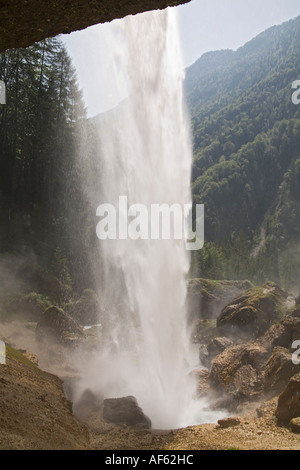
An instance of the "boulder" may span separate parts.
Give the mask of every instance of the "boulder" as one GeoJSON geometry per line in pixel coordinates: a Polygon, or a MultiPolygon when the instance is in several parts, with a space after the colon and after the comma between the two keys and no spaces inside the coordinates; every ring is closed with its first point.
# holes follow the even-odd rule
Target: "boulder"
{"type": "Polygon", "coordinates": [[[212,360],[218,355],[222,353],[225,349],[231,346],[233,346],[233,342],[229,339],[225,337],[218,337],[213,339],[212,339],[207,346],[208,358],[209,364],[211,364],[212,360]]]}
{"type": "Polygon", "coordinates": [[[96,394],[90,389],[85,389],[78,399],[74,401],[73,406],[73,410],[74,416],[80,419],[80,420],[84,419],[91,414],[94,413],[100,412],[103,401],[103,397],[96,394]]]}
{"type": "Polygon", "coordinates": [[[196,369],[191,373],[195,376],[197,384],[197,398],[201,398],[205,396],[211,395],[211,389],[209,381],[209,371],[206,369],[196,369]]]}
{"type": "Polygon", "coordinates": [[[232,427],[237,426],[240,424],[240,419],[236,417],[228,417],[230,418],[225,418],[218,420],[218,424],[220,428],[224,429],[232,427]]]}
{"type": "Polygon", "coordinates": [[[278,403],[275,415],[280,422],[284,423],[288,423],[294,418],[300,417],[300,372],[290,379],[286,388],[280,395],[278,399],[278,403]]]}
{"type": "Polygon", "coordinates": [[[208,351],[206,346],[201,344],[199,348],[199,356],[200,364],[208,368],[210,364],[209,356],[208,351]]]}
{"type": "Polygon", "coordinates": [[[256,408],[257,418],[262,418],[273,419],[277,407],[278,401],[278,397],[274,397],[270,399],[266,401],[265,401],[256,408]]]}
{"type": "Polygon", "coordinates": [[[192,334],[192,339],[194,343],[199,343],[205,345],[207,345],[211,340],[212,339],[218,336],[219,336],[218,331],[216,327],[216,320],[198,320],[194,322],[192,334]]]}
{"type": "Polygon", "coordinates": [[[231,303],[224,308],[217,320],[217,327],[222,335],[231,338],[241,337],[244,341],[251,339],[255,339],[264,334],[270,327],[274,321],[278,321],[282,315],[283,303],[287,297],[287,293],[280,288],[277,284],[269,282],[260,287],[250,289],[234,299],[231,303]]]}
{"type": "Polygon", "coordinates": [[[193,279],[188,282],[187,291],[187,308],[189,316],[192,320],[199,319],[216,319],[220,313],[223,307],[227,305],[230,300],[234,298],[239,294],[250,288],[253,285],[248,281],[232,281],[222,280],[218,281],[202,279],[193,279]]]}
{"type": "Polygon", "coordinates": [[[297,310],[291,313],[293,314],[287,315],[285,316],[281,322],[285,329],[288,333],[290,338],[290,343],[288,347],[291,347],[292,342],[296,340],[300,340],[300,319],[297,315],[297,310]]]}
{"type": "Polygon", "coordinates": [[[144,429],[151,429],[151,420],[147,417],[139,406],[135,397],[131,396],[126,397],[105,399],[103,403],[103,417],[106,421],[118,424],[126,424],[130,426],[139,428],[144,429]]]}
{"type": "Polygon", "coordinates": [[[300,418],[298,417],[299,418],[294,418],[290,421],[289,426],[290,427],[292,432],[296,433],[300,433],[300,418]]]}
{"type": "Polygon", "coordinates": [[[82,327],[69,315],[62,310],[54,306],[51,306],[45,311],[40,320],[37,324],[36,329],[36,335],[39,340],[49,340],[50,342],[57,341],[62,341],[70,335],[74,338],[80,338],[84,337],[84,333],[82,327]]]}
{"type": "Polygon", "coordinates": [[[273,348],[277,346],[285,348],[290,348],[292,343],[292,331],[283,324],[273,324],[267,331],[263,336],[257,339],[257,343],[261,344],[271,352],[273,348]]]}
{"type": "Polygon", "coordinates": [[[293,317],[300,318],[300,305],[298,304],[297,304],[295,309],[292,311],[291,316],[293,317]]]}
{"type": "Polygon", "coordinates": [[[224,395],[231,398],[231,402],[237,405],[242,402],[255,399],[261,394],[263,387],[263,376],[262,369],[268,357],[268,351],[262,345],[254,344],[248,344],[232,346],[227,348],[213,360],[210,372],[209,379],[212,386],[215,390],[224,395]]]}
{"type": "Polygon", "coordinates": [[[299,366],[293,364],[291,357],[291,353],[288,349],[280,347],[275,347],[264,369],[264,392],[268,397],[272,397],[277,395],[281,393],[286,387],[288,382],[293,375],[299,371],[299,366]]]}

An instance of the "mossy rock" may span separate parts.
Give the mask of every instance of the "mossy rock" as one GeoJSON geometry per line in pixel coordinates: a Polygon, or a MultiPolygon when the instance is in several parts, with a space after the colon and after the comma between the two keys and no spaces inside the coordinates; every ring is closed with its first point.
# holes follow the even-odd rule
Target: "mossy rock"
{"type": "Polygon", "coordinates": [[[254,286],[248,281],[215,280],[204,279],[192,279],[187,282],[187,310],[191,319],[216,319],[225,305],[232,299],[242,292],[254,286]]]}
{"type": "Polygon", "coordinates": [[[219,335],[218,328],[217,330],[216,324],[216,320],[198,320],[195,324],[192,339],[194,343],[199,343],[207,345],[214,338],[219,335]]]}
{"type": "Polygon", "coordinates": [[[245,340],[256,338],[262,335],[269,329],[272,324],[277,323],[283,318],[285,311],[284,303],[288,295],[280,286],[271,282],[269,282],[261,286],[249,289],[241,295],[237,297],[224,308],[217,320],[217,327],[222,335],[229,337],[235,337],[238,335],[245,340]]]}
{"type": "Polygon", "coordinates": [[[37,338],[40,340],[46,340],[51,342],[55,341],[62,342],[69,336],[81,338],[84,337],[84,333],[83,329],[71,316],[66,313],[61,309],[55,306],[50,306],[44,313],[42,317],[38,323],[36,329],[37,338]]]}

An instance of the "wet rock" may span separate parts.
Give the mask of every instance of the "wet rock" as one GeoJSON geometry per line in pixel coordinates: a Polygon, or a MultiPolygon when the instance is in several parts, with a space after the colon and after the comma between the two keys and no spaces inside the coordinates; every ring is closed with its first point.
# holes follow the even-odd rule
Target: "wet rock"
{"type": "Polygon", "coordinates": [[[209,360],[209,356],[207,348],[205,345],[200,345],[199,350],[199,358],[201,365],[203,365],[205,367],[209,367],[210,362],[209,360]]]}
{"type": "Polygon", "coordinates": [[[225,349],[231,346],[233,346],[233,342],[229,339],[225,337],[218,337],[211,340],[207,347],[208,356],[208,360],[210,364],[214,358],[218,355],[222,353],[225,349]]]}
{"type": "Polygon", "coordinates": [[[289,425],[291,429],[292,432],[296,433],[300,433],[300,418],[298,417],[299,418],[294,418],[290,421],[289,425]]]}
{"type": "Polygon", "coordinates": [[[298,304],[291,314],[292,317],[300,318],[300,305],[298,304]]]}
{"type": "Polygon", "coordinates": [[[240,402],[255,399],[261,393],[263,385],[263,376],[262,369],[268,357],[268,352],[263,346],[253,343],[228,347],[213,360],[209,376],[210,382],[217,391],[230,397],[237,406],[240,402]]]}
{"type": "Polygon", "coordinates": [[[273,324],[262,337],[256,341],[261,344],[271,352],[273,348],[277,346],[286,348],[290,348],[292,343],[292,331],[283,324],[273,324]]]}
{"type": "Polygon", "coordinates": [[[224,308],[217,320],[217,327],[222,335],[231,338],[239,336],[244,340],[255,339],[264,334],[270,327],[274,321],[279,319],[282,314],[282,309],[283,303],[287,297],[287,293],[280,288],[277,284],[269,282],[260,287],[250,289],[234,299],[231,303],[224,308]]]}
{"type": "Polygon", "coordinates": [[[291,378],[286,388],[281,394],[278,399],[278,405],[275,413],[277,418],[281,422],[286,423],[290,422],[291,419],[300,417],[300,372],[291,378]]]}
{"type": "Polygon", "coordinates": [[[289,345],[289,347],[291,347],[291,343],[295,340],[300,340],[300,319],[297,315],[298,313],[298,309],[297,309],[290,315],[286,315],[284,318],[281,323],[289,334],[291,339],[291,341],[289,345]]]}
{"type": "Polygon", "coordinates": [[[275,412],[277,407],[278,401],[277,396],[275,399],[275,397],[267,401],[265,401],[256,408],[256,411],[258,418],[267,418],[265,419],[272,418],[275,414],[275,412]]]}
{"type": "Polygon", "coordinates": [[[194,343],[199,343],[202,345],[207,345],[211,340],[212,339],[218,336],[219,336],[218,331],[216,327],[216,320],[198,320],[194,322],[193,333],[192,337],[194,343]]]}
{"type": "Polygon", "coordinates": [[[264,390],[266,395],[270,397],[275,396],[283,391],[287,385],[288,382],[293,375],[299,371],[299,366],[293,364],[291,357],[291,352],[287,349],[279,347],[275,347],[265,367],[264,390]]]}
{"type": "Polygon", "coordinates": [[[209,381],[209,371],[206,369],[198,369],[192,372],[192,374],[196,377],[197,385],[197,397],[200,398],[206,396],[211,395],[211,389],[209,381]]]}
{"type": "Polygon", "coordinates": [[[250,288],[253,285],[248,281],[230,281],[224,280],[218,281],[214,281],[203,279],[193,279],[188,282],[187,291],[187,308],[190,318],[195,319],[199,318],[204,319],[216,319],[219,315],[223,307],[227,305],[230,300],[234,298],[239,294],[250,288]]]}
{"type": "Polygon", "coordinates": [[[83,419],[93,413],[100,412],[103,401],[103,397],[94,393],[91,389],[86,389],[79,398],[73,404],[73,412],[76,417],[80,419],[83,419]]]}
{"type": "Polygon", "coordinates": [[[106,421],[119,424],[126,424],[131,426],[140,428],[145,429],[151,429],[151,420],[147,417],[139,406],[135,397],[131,396],[126,397],[105,399],[103,403],[103,417],[106,421]]]}
{"type": "Polygon", "coordinates": [[[84,333],[82,328],[71,316],[67,314],[62,310],[54,306],[47,309],[42,316],[36,327],[36,333],[38,340],[45,340],[50,342],[67,340],[69,335],[73,335],[70,339],[80,338],[84,338],[84,333]]]}
{"type": "Polygon", "coordinates": [[[237,426],[240,424],[240,419],[235,417],[228,417],[230,418],[226,418],[218,420],[218,424],[220,427],[221,428],[228,428],[232,427],[237,426]]]}

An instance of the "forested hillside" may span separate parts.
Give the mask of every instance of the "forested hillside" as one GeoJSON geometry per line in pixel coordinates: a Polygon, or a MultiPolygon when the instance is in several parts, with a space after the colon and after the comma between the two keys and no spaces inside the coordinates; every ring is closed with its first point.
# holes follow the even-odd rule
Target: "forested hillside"
{"type": "Polygon", "coordinates": [[[296,191],[300,153],[300,107],[292,103],[292,83],[300,77],[300,17],[279,26],[272,27],[235,52],[227,50],[207,53],[187,70],[185,83],[187,100],[191,111],[194,141],[194,162],[192,176],[192,189],[195,202],[205,203],[205,234],[206,242],[203,250],[194,256],[192,275],[216,278],[238,278],[246,276],[260,282],[268,278],[296,287],[300,272],[300,263],[293,261],[293,270],[285,258],[295,250],[299,241],[299,198],[296,191]],[[286,271],[285,265],[289,265],[289,274],[286,271]]]}
{"type": "MultiPolygon", "coordinates": [[[[78,155],[79,151],[78,138],[83,127],[87,125],[86,113],[70,58],[59,38],[45,40],[28,48],[8,50],[0,55],[0,79],[6,83],[7,104],[0,106],[0,242],[1,263],[0,272],[3,276],[3,268],[8,254],[20,263],[31,262],[30,273],[25,274],[28,280],[32,277],[39,278],[38,285],[48,272],[64,286],[64,293],[75,287],[80,293],[83,288],[92,285],[88,262],[89,250],[87,233],[89,212],[81,186],[81,171],[78,155]],[[33,271],[33,264],[45,271],[33,271]]],[[[45,277],[43,285],[47,284],[46,293],[51,292],[51,278],[45,277]]],[[[31,287],[27,286],[25,290],[30,292],[31,287]]]]}

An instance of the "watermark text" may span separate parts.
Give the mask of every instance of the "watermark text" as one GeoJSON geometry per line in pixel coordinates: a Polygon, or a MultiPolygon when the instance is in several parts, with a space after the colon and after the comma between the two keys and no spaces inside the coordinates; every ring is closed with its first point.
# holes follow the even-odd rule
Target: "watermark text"
{"type": "Polygon", "coordinates": [[[134,240],[184,240],[186,249],[190,251],[198,250],[202,248],[204,243],[204,205],[200,204],[196,204],[194,218],[193,217],[193,204],[187,204],[182,205],[174,203],[173,205],[163,204],[151,204],[149,207],[143,204],[133,204],[128,207],[128,203],[127,196],[119,196],[118,207],[110,203],[101,204],[97,209],[96,216],[101,218],[96,228],[97,237],[101,240],[125,240],[129,239],[134,240]],[[192,229],[194,223],[195,230],[192,229]]]}
{"type": "Polygon", "coordinates": [[[292,89],[295,90],[296,90],[292,95],[292,103],[295,105],[299,105],[300,103],[300,80],[295,80],[292,84],[292,89]]]}
{"type": "Polygon", "coordinates": [[[0,104],[6,104],[6,88],[5,84],[1,79],[0,81],[0,104]]]}
{"type": "Polygon", "coordinates": [[[0,365],[2,364],[6,364],[6,346],[4,341],[0,340],[0,365]]]}
{"type": "Polygon", "coordinates": [[[299,365],[300,363],[300,340],[295,340],[292,344],[292,349],[293,349],[297,350],[293,352],[292,357],[292,361],[294,365],[299,365]]]}

